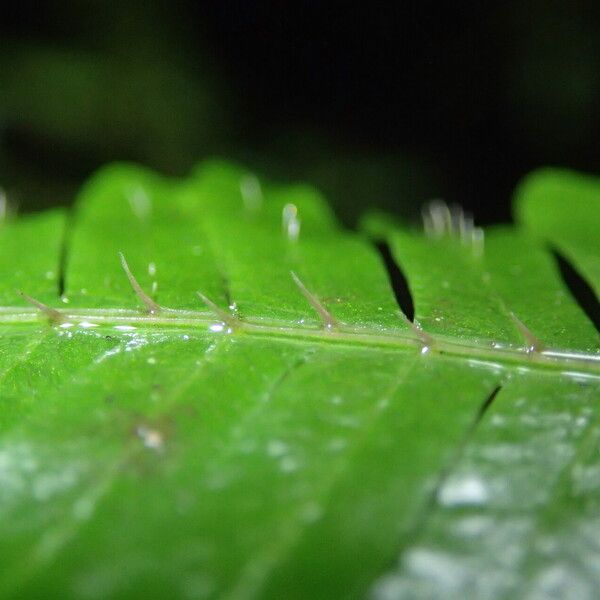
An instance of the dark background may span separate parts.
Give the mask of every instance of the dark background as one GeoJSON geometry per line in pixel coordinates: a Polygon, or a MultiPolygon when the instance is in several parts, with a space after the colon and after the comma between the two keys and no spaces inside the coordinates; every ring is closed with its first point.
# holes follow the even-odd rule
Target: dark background
{"type": "Polygon", "coordinates": [[[471,209],[480,223],[510,220],[511,191],[522,176],[539,165],[557,165],[595,172],[600,171],[600,3],[533,1],[442,5],[435,2],[406,3],[201,1],[195,2],[21,2],[8,5],[0,22],[0,184],[23,211],[71,202],[80,183],[101,164],[114,160],[135,160],[169,174],[185,174],[198,159],[214,155],[240,160],[260,173],[283,180],[308,180],[324,190],[343,219],[350,224],[368,207],[378,206],[410,219],[424,201],[438,196],[471,209]]]}

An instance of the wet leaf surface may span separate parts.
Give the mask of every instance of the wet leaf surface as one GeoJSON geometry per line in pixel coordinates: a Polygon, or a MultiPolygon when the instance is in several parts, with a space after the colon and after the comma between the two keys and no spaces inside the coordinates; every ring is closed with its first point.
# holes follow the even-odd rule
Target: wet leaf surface
{"type": "Polygon", "coordinates": [[[0,596],[82,598],[162,597],[201,598],[423,598],[594,597],[598,576],[600,346],[597,329],[564,282],[548,243],[563,251],[597,292],[594,266],[600,258],[600,232],[599,183],[549,171],[521,187],[516,210],[523,225],[480,231],[437,206],[425,234],[373,215],[360,233],[341,230],[320,194],[305,186],[277,186],[226,163],[207,163],[186,180],[167,180],[138,167],[118,165],[105,168],[85,186],[73,215],[56,212],[5,223],[0,230],[0,512],[0,596]],[[383,239],[405,278],[414,311],[414,323],[401,315],[385,264],[374,244],[383,239]],[[148,313],[122,270],[120,251],[141,289],[163,308],[148,313]],[[574,216],[586,226],[565,226],[564,200],[584,198],[574,216]],[[32,307],[18,289],[44,304],[32,307]]]}

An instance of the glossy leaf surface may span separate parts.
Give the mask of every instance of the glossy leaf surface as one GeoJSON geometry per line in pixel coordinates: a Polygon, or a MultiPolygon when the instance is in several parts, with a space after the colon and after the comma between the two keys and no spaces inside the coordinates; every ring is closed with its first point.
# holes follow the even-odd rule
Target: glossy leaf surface
{"type": "MultiPolygon", "coordinates": [[[[4,224],[0,232],[0,299],[0,597],[331,598],[539,597],[567,587],[590,599],[599,582],[596,509],[600,500],[597,420],[600,415],[600,353],[598,332],[566,287],[528,207],[527,228],[498,228],[487,231],[483,247],[451,223],[427,235],[378,217],[367,219],[364,234],[341,230],[321,196],[309,187],[271,185],[228,163],[207,163],[184,181],[167,180],[134,166],[105,167],[85,187],[72,217],[55,212],[4,224]],[[370,237],[384,240],[407,280],[415,309],[415,325],[400,314],[388,272],[370,237]],[[164,308],[149,313],[133,291],[120,262],[119,251],[144,292],[164,308]],[[15,288],[52,308],[31,307],[15,288]]],[[[600,241],[589,238],[576,252],[591,264],[600,254],[600,241]]],[[[526,187],[518,206],[530,206],[526,187]]],[[[597,219],[598,207],[591,203],[589,220],[597,219]]]]}

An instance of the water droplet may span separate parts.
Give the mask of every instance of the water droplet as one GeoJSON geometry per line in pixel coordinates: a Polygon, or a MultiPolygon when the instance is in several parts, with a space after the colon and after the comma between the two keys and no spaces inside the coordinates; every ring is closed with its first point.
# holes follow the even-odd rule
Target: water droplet
{"type": "Polygon", "coordinates": [[[136,429],[136,434],[141,440],[145,447],[152,450],[159,451],[163,450],[164,442],[164,438],[161,432],[155,429],[151,429],[145,425],[139,425],[136,429]]]}
{"type": "Polygon", "coordinates": [[[440,503],[447,506],[480,505],[485,504],[489,499],[489,492],[487,487],[483,481],[478,477],[474,475],[452,478],[445,483],[439,493],[438,498],[440,503]]]}

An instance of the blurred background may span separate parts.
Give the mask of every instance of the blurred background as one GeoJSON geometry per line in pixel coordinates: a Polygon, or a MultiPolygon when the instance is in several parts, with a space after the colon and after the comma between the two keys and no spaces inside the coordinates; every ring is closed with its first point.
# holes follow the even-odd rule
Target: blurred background
{"type": "Polygon", "coordinates": [[[168,174],[184,175],[199,158],[217,156],[238,160],[265,175],[282,180],[308,180],[324,190],[341,218],[350,226],[367,207],[380,207],[410,220],[423,202],[438,196],[471,210],[480,224],[510,220],[510,195],[519,178],[539,165],[555,165],[600,172],[600,3],[539,1],[455,3],[445,7],[438,2],[400,3],[234,1],[224,0],[134,2],[124,0],[114,4],[96,0],[30,2],[24,0],[6,5],[0,23],[0,185],[23,211],[71,203],[81,182],[105,161],[134,160],[168,174]]]}

